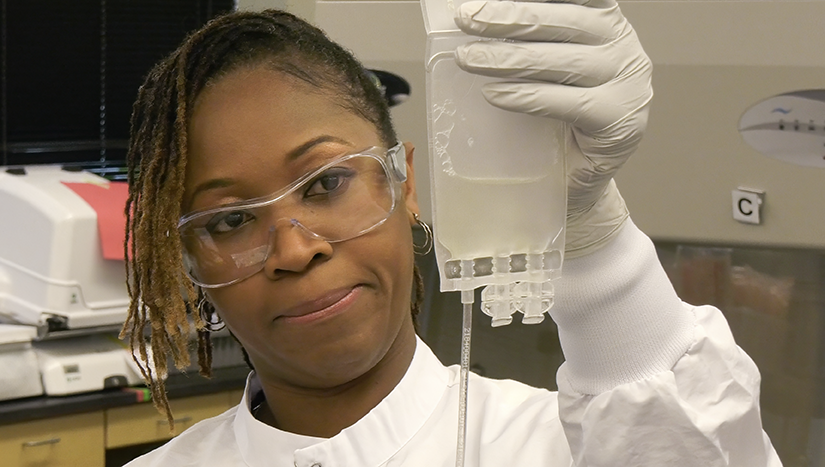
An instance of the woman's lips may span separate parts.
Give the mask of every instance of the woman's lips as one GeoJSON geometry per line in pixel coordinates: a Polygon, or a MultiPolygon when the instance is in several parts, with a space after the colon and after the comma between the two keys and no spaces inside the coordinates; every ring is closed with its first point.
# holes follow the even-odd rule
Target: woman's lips
{"type": "Polygon", "coordinates": [[[335,290],[328,293],[321,298],[306,302],[286,310],[279,315],[276,320],[291,324],[303,324],[321,320],[346,310],[357,299],[361,291],[360,285],[355,287],[335,290]]]}

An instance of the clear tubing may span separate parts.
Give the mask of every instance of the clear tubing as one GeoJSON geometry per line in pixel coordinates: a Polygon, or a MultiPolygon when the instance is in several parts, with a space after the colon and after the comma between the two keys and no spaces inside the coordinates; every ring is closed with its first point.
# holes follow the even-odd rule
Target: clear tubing
{"type": "Polygon", "coordinates": [[[472,315],[474,296],[473,290],[462,290],[463,313],[462,326],[462,338],[460,364],[459,407],[458,426],[458,437],[456,457],[456,467],[464,467],[465,451],[467,428],[467,401],[471,345],[472,315]]]}

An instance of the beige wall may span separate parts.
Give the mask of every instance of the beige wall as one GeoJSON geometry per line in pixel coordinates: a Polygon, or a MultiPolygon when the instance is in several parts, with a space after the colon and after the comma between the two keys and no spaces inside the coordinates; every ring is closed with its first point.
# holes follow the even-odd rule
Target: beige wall
{"type": "Polygon", "coordinates": [[[261,10],[269,8],[275,8],[285,10],[290,12],[309,21],[313,21],[315,8],[315,0],[238,0],[238,7],[242,10],[261,10]]]}
{"type": "MultiPolygon", "coordinates": [[[[825,215],[819,204],[825,197],[825,170],[799,167],[765,157],[746,145],[736,130],[741,113],[761,99],[789,91],[825,87],[825,56],[820,45],[825,44],[825,1],[640,1],[620,1],[621,8],[634,25],[653,62],[655,95],[649,129],[640,149],[617,178],[636,222],[655,239],[722,243],[825,248],[825,215]],[[745,225],[732,220],[731,191],[741,185],[766,191],[762,226],[745,225]]],[[[425,38],[418,1],[355,1],[319,0],[315,10],[315,22],[337,40],[353,50],[368,66],[383,68],[404,75],[413,85],[412,99],[393,111],[401,137],[415,142],[419,150],[416,162],[417,180],[425,218],[429,220],[429,189],[426,160],[426,132],[423,63],[425,38]]]]}
{"type": "Polygon", "coordinates": [[[819,1],[722,1],[700,2],[628,1],[620,3],[625,14],[632,22],[654,64],[654,97],[648,132],[640,149],[617,178],[636,222],[654,238],[678,241],[825,248],[825,212],[820,205],[825,196],[825,170],[797,166],[765,157],[745,144],[737,130],[742,112],[764,98],[795,90],[825,88],[825,58],[817,44],[825,43],[825,2],[819,1]],[[766,191],[762,226],[740,224],[732,219],[731,191],[741,185],[766,191]]]}

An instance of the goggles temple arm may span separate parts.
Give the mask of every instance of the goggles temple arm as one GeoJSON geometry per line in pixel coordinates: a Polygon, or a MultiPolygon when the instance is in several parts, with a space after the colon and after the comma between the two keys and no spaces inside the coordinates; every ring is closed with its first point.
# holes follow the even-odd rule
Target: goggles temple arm
{"type": "Polygon", "coordinates": [[[400,182],[405,182],[407,179],[406,154],[406,149],[403,143],[399,142],[387,151],[387,156],[390,162],[391,168],[400,182]]]}

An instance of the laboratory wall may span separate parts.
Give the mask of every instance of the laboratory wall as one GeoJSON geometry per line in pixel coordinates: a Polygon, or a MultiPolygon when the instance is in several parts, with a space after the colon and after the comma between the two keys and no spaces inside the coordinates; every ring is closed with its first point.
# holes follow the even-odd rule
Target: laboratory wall
{"type": "MultiPolygon", "coordinates": [[[[825,195],[825,102],[820,102],[819,110],[794,127],[791,121],[776,139],[794,132],[801,138],[811,138],[818,146],[810,162],[820,167],[798,165],[767,157],[745,143],[738,130],[740,119],[749,108],[763,99],[789,92],[825,88],[825,57],[819,45],[825,42],[825,1],[724,1],[692,2],[637,1],[619,3],[631,21],[654,64],[653,80],[654,94],[648,131],[639,150],[616,178],[637,224],[655,239],[733,244],[782,246],[825,249],[825,213],[820,204],[825,195]],[[742,223],[733,219],[732,190],[743,187],[764,192],[760,225],[742,223]]],[[[783,119],[783,113],[793,109],[776,109],[767,117],[771,122],[783,119]]]]}
{"type": "Polygon", "coordinates": [[[302,18],[313,21],[315,12],[315,0],[237,0],[237,8],[240,10],[247,10],[256,11],[270,8],[274,8],[288,11],[302,18]]]}
{"type": "MultiPolygon", "coordinates": [[[[820,52],[825,39],[825,1],[618,1],[635,28],[654,65],[654,96],[648,130],[639,150],[616,178],[636,223],[653,238],[662,261],[678,293],[688,303],[717,305],[725,314],[738,343],[752,357],[762,371],[762,408],[765,427],[786,467],[825,467],[825,270],[825,169],[770,158],[746,144],[738,128],[741,117],[750,107],[772,96],[798,91],[825,88],[825,56],[820,52]],[[763,193],[758,225],[734,220],[734,190],[741,188],[763,193]]],[[[401,138],[416,143],[417,184],[423,215],[430,221],[424,72],[425,37],[419,2],[405,0],[319,1],[315,4],[314,22],[351,50],[369,67],[386,69],[402,76],[413,85],[410,99],[392,111],[401,138]]],[[[491,330],[488,317],[478,314],[474,324],[473,370],[488,376],[515,379],[555,390],[555,370],[563,360],[554,324],[549,319],[537,326],[512,325],[491,330]]],[[[421,262],[429,293],[421,325],[422,335],[446,363],[456,363],[459,356],[461,319],[459,296],[439,293],[435,263],[421,262]]],[[[825,133],[825,111],[809,126],[825,133]]]]}

